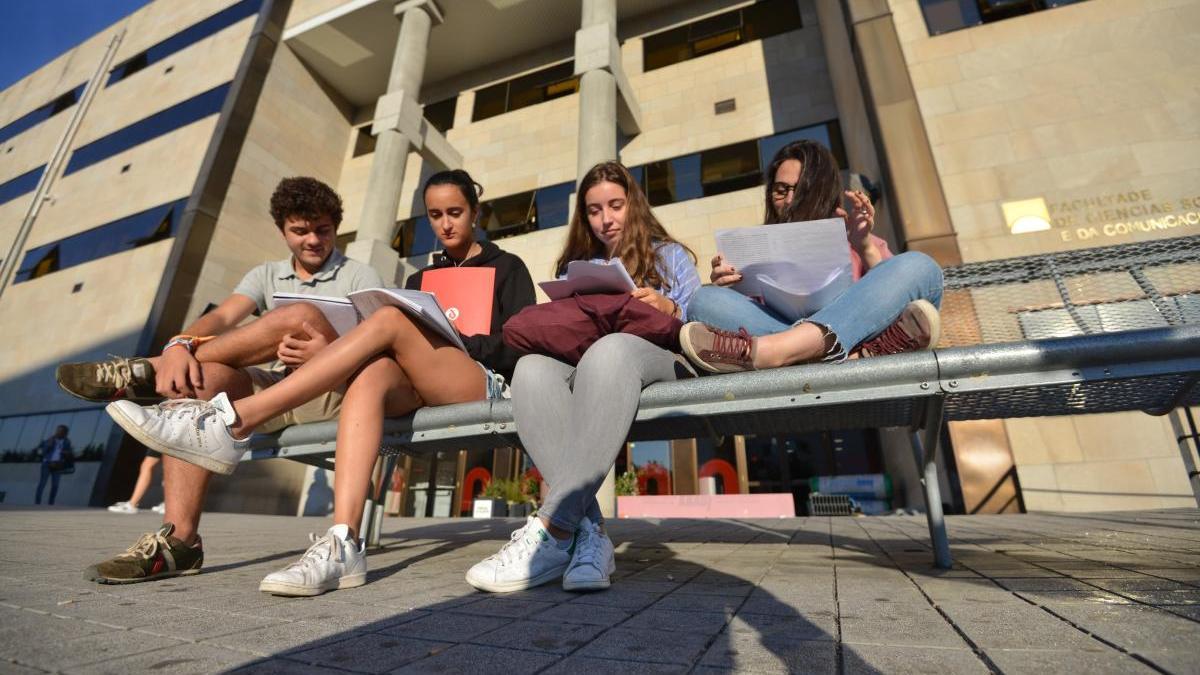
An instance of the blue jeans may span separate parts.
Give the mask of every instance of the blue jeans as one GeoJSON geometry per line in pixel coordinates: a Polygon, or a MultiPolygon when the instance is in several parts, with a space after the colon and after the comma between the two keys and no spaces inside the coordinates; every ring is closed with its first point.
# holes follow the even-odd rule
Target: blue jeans
{"type": "Polygon", "coordinates": [[[40,479],[36,491],[35,500],[35,504],[41,504],[43,491],[48,479],[51,486],[48,503],[52,505],[55,503],[61,477],[61,474],[50,470],[49,462],[41,462],[41,470],[40,479]]]}
{"type": "Polygon", "coordinates": [[[804,321],[822,326],[835,336],[838,346],[827,360],[841,360],[855,347],[882,332],[896,320],[909,302],[923,298],[939,308],[942,296],[943,280],[941,268],[930,257],[918,252],[904,252],[877,265],[824,308],[794,324],[767,307],[730,288],[709,285],[701,287],[690,300],[687,319],[730,331],[743,327],[752,335],[759,336],[781,332],[804,321]]]}

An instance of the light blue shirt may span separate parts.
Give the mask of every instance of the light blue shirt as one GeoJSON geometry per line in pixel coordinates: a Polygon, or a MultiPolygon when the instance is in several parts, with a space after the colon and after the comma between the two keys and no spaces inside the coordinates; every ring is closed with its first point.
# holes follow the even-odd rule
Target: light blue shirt
{"type": "MultiPolygon", "coordinates": [[[[694,263],[683,246],[674,242],[657,246],[657,271],[670,287],[664,294],[661,288],[654,289],[676,303],[680,308],[682,317],[686,317],[687,307],[693,295],[702,285],[694,263]]],[[[590,259],[590,262],[608,262],[607,258],[598,257],[590,259]]]]}

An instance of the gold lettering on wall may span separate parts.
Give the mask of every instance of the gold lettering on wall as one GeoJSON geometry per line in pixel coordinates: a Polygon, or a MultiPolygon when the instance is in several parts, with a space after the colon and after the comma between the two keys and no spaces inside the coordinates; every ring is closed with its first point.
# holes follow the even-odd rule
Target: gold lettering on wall
{"type": "MultiPolygon", "coordinates": [[[[1185,228],[1200,227],[1200,195],[1170,199],[1156,198],[1151,189],[1137,189],[1122,192],[1110,193],[1063,200],[1044,200],[1051,227],[1058,232],[1060,239],[1065,242],[1132,236],[1141,233],[1150,233],[1185,228]]],[[[1038,200],[1002,204],[1010,228],[1014,234],[1022,232],[1019,228],[1013,228],[1011,204],[1028,204],[1038,200]]]]}

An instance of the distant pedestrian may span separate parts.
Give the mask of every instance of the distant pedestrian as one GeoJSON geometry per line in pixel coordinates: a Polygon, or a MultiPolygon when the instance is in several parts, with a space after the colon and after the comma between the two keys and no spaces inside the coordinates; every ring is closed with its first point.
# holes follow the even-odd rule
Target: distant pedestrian
{"type": "Polygon", "coordinates": [[[69,428],[64,425],[58,425],[54,434],[39,444],[38,449],[41,456],[41,473],[35,496],[35,504],[41,504],[43,491],[48,479],[51,485],[48,504],[54,504],[58,491],[61,474],[73,472],[74,466],[74,458],[72,446],[68,436],[69,428]]]}

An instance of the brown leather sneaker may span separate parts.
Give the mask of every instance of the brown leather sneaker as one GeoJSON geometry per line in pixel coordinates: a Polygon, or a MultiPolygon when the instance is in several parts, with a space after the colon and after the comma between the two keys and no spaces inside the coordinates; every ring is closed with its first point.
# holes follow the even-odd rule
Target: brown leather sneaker
{"type": "Polygon", "coordinates": [[[937,309],[928,301],[921,299],[909,303],[895,322],[881,333],[861,344],[857,350],[860,357],[870,357],[931,349],[936,345],[940,335],[940,315],[937,309]]]}
{"type": "Polygon", "coordinates": [[[155,391],[155,371],[149,360],[142,358],[128,358],[112,356],[108,361],[64,363],[57,367],[56,380],[63,390],[75,397],[94,402],[107,402],[124,398],[139,399],[157,397],[155,391]]]}
{"type": "Polygon", "coordinates": [[[714,328],[699,322],[692,322],[685,325],[680,331],[680,341],[684,353],[693,364],[709,372],[720,373],[741,372],[755,369],[752,360],[755,339],[742,327],[736,333],[714,328]]]}

